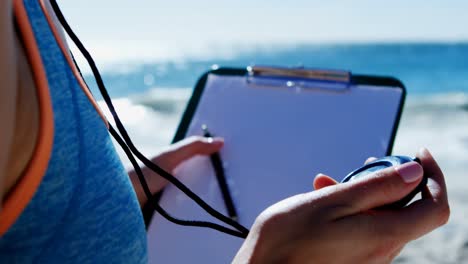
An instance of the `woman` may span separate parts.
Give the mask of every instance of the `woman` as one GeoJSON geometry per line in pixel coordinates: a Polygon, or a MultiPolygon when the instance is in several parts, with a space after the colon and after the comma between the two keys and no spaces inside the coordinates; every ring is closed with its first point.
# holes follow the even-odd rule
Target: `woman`
{"type": "MultiPolygon", "coordinates": [[[[147,202],[134,172],[125,173],[109,138],[105,121],[73,64],[61,31],[46,0],[2,0],[0,4],[0,103],[0,119],[2,123],[0,142],[0,196],[3,202],[0,214],[0,261],[6,263],[53,262],[99,263],[103,262],[140,263],[147,262],[146,234],[140,208],[147,202]]],[[[408,242],[425,234],[445,223],[450,215],[443,174],[427,150],[423,149],[418,153],[422,166],[413,162],[379,172],[368,178],[338,185],[329,176],[319,175],[314,182],[315,191],[291,197],[272,206],[259,215],[242,247],[233,261],[237,263],[389,263],[408,242]],[[424,174],[430,179],[421,199],[400,210],[371,210],[400,199],[410,192],[421,180],[424,174]]],[[[171,172],[183,161],[196,155],[207,155],[219,150],[223,144],[222,139],[191,138],[170,147],[152,160],[171,172]]],[[[144,168],[152,193],[159,192],[166,183],[157,175],[144,168]]]]}

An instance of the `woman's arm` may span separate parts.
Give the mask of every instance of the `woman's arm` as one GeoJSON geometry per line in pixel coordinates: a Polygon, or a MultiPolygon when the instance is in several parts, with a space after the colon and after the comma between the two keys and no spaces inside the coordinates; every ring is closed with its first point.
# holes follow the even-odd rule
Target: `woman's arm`
{"type": "Polygon", "coordinates": [[[6,177],[7,165],[8,165],[11,151],[15,121],[17,90],[17,66],[14,35],[12,1],[10,0],[4,0],[0,2],[0,86],[0,145],[0,201],[3,200],[5,189],[4,185],[6,177]]]}

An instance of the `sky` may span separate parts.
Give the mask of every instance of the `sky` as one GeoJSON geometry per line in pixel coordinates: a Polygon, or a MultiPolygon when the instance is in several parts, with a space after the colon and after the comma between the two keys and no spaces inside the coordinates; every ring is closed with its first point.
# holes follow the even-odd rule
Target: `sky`
{"type": "Polygon", "coordinates": [[[73,28],[94,56],[103,61],[174,59],[180,58],[228,55],[250,47],[318,43],[414,42],[468,42],[468,1],[464,0],[329,0],[325,1],[309,0],[233,0],[229,1],[215,0],[87,0],[71,1],[59,0],[58,2],[73,28]]]}

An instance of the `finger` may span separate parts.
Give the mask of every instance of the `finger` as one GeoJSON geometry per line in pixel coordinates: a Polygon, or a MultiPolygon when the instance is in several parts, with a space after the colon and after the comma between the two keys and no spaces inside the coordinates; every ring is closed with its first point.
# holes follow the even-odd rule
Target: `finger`
{"type": "MultiPolygon", "coordinates": [[[[421,191],[421,197],[424,199],[431,199],[432,197],[432,195],[427,185],[425,187],[424,185],[421,191]]],[[[430,184],[429,181],[431,180],[428,180],[428,184],[430,184]]]]}
{"type": "Polygon", "coordinates": [[[375,157],[370,157],[365,161],[365,165],[366,165],[378,159],[375,157]]]}
{"type": "Polygon", "coordinates": [[[198,155],[209,155],[219,151],[224,145],[224,140],[221,138],[209,138],[197,136],[193,136],[180,141],[173,145],[166,151],[163,152],[157,159],[162,160],[167,164],[169,170],[172,170],[184,161],[198,155]]]}
{"type": "Polygon", "coordinates": [[[447,196],[446,185],[443,173],[431,154],[426,148],[422,148],[419,152],[417,156],[420,160],[424,170],[424,174],[428,179],[428,185],[427,183],[428,190],[423,193],[423,198],[430,198],[439,200],[443,203],[447,203],[448,199],[447,196]]]}
{"type": "Polygon", "coordinates": [[[318,174],[315,178],[313,184],[315,190],[317,190],[333,185],[337,185],[335,184],[339,183],[332,178],[326,175],[322,174],[318,174]]]}
{"type": "Polygon", "coordinates": [[[342,217],[373,209],[400,200],[412,191],[419,183],[422,179],[423,175],[423,168],[416,162],[410,162],[401,165],[392,167],[372,173],[367,177],[338,185],[334,188],[336,188],[323,203],[329,203],[329,206],[339,207],[341,210],[335,210],[333,217],[342,217]]]}
{"type": "Polygon", "coordinates": [[[439,167],[428,150],[422,149],[418,155],[424,167],[424,172],[425,176],[429,177],[428,182],[428,186],[425,186],[422,191],[422,199],[415,202],[406,207],[396,211],[377,212],[378,218],[374,221],[377,226],[378,232],[389,233],[397,236],[402,237],[408,241],[413,240],[428,233],[438,227],[445,224],[448,220],[450,215],[450,208],[448,202],[444,176],[439,167]]]}
{"type": "Polygon", "coordinates": [[[391,237],[398,240],[408,242],[416,239],[443,225],[448,221],[450,213],[448,205],[439,203],[437,201],[429,199],[421,199],[399,210],[389,211],[375,211],[373,217],[373,223],[369,224],[375,227],[370,229],[368,235],[371,236],[377,232],[383,236],[391,237]]]}
{"type": "Polygon", "coordinates": [[[403,213],[397,217],[403,217],[403,218],[405,223],[400,223],[401,227],[406,223],[408,226],[404,229],[408,229],[408,235],[411,235],[410,239],[415,239],[446,223],[450,216],[450,207],[448,201],[445,181],[443,173],[430,153],[427,149],[423,148],[419,152],[417,156],[419,158],[424,169],[424,174],[428,179],[428,183],[422,191],[422,199],[415,202],[403,209],[403,213]],[[413,220],[408,222],[406,219],[413,220]]]}

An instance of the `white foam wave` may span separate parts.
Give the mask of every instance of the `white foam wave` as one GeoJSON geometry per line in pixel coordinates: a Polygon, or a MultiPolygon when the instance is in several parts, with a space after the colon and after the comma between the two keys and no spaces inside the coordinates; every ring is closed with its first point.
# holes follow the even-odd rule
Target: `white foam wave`
{"type": "Polygon", "coordinates": [[[134,96],[132,98],[132,102],[148,107],[158,112],[167,113],[178,113],[183,110],[191,94],[192,89],[184,88],[154,88],[143,94],[134,96]]]}
{"type": "Polygon", "coordinates": [[[424,95],[411,95],[407,97],[406,104],[406,108],[415,109],[417,108],[422,109],[432,108],[443,109],[447,109],[465,107],[468,103],[468,93],[458,92],[460,93],[452,93],[424,95]]]}
{"type": "MultiPolygon", "coordinates": [[[[128,131],[131,138],[134,143],[141,152],[150,158],[162,150],[165,146],[169,145],[174,135],[186,103],[190,94],[190,89],[156,89],[143,95],[136,96],[132,98],[122,98],[113,100],[113,103],[122,122],[128,131]]],[[[117,150],[127,168],[131,166],[120,146],[116,145],[117,150]]],[[[100,101],[99,104],[112,124],[115,124],[112,120],[111,115],[103,101],[100,101]]]]}

